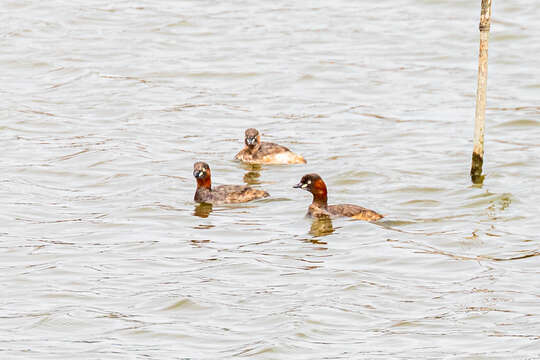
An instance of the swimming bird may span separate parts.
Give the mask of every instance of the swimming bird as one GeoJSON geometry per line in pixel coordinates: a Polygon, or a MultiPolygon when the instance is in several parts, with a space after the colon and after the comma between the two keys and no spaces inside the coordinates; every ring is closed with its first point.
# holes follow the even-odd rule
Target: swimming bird
{"type": "Polygon", "coordinates": [[[197,187],[194,198],[195,201],[201,203],[222,204],[241,203],[270,196],[268,192],[241,185],[223,185],[212,187],[211,182],[211,173],[209,165],[205,162],[199,161],[194,164],[193,174],[197,182],[197,187]]]}
{"type": "Polygon", "coordinates": [[[234,158],[243,162],[261,164],[305,164],[306,160],[302,156],[290,151],[287,147],[269,142],[261,142],[258,130],[253,128],[250,128],[245,131],[245,146],[234,158]]]}
{"type": "Polygon", "coordinates": [[[304,175],[299,183],[293,186],[295,188],[299,188],[311,192],[313,196],[313,200],[308,209],[308,215],[313,217],[336,216],[350,217],[355,219],[371,221],[382,219],[384,216],[374,211],[357,205],[348,204],[330,205],[327,204],[327,186],[319,175],[315,173],[304,175]]]}

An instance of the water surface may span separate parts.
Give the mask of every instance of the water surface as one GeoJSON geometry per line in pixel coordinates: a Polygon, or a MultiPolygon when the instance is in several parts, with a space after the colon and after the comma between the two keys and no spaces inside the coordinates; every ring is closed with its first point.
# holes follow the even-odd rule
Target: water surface
{"type": "Polygon", "coordinates": [[[540,88],[538,62],[540,55],[540,9],[533,1],[517,0],[494,3],[490,49],[484,186],[472,186],[469,177],[477,71],[479,3],[467,1],[410,0],[381,2],[327,1],[268,2],[238,1],[217,4],[213,1],[69,2],[55,0],[46,2],[18,1],[1,4],[0,132],[3,153],[0,165],[1,225],[0,357],[7,359],[227,359],[241,357],[259,359],[409,359],[414,358],[499,359],[540,357],[539,253],[540,213],[540,88]],[[342,219],[313,221],[304,217],[311,196],[291,186],[306,173],[318,172],[328,184],[330,203],[352,202],[387,214],[383,222],[371,223],[342,219]],[[212,207],[195,205],[192,164],[199,159],[211,164],[215,184],[248,184],[268,190],[273,197],[250,204],[212,207]],[[308,165],[250,167],[233,161],[246,127],[258,127],[264,140],[278,142],[307,157],[308,165]]]}

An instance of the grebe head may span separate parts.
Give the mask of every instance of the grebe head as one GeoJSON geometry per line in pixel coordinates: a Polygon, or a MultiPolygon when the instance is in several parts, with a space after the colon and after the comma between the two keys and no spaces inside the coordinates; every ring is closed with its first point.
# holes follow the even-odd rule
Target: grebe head
{"type": "Polygon", "coordinates": [[[253,128],[250,128],[245,131],[245,144],[250,147],[256,146],[256,145],[260,143],[260,136],[258,130],[253,128]]]}
{"type": "Polygon", "coordinates": [[[209,176],[210,174],[210,169],[208,164],[204,162],[200,161],[194,164],[194,168],[193,173],[194,177],[198,180],[202,180],[209,176]]]}
{"type": "Polygon", "coordinates": [[[312,173],[314,174],[308,174],[304,175],[299,183],[293,186],[295,188],[299,188],[313,193],[317,188],[322,188],[323,186],[326,191],[326,185],[318,174],[312,173]]]}

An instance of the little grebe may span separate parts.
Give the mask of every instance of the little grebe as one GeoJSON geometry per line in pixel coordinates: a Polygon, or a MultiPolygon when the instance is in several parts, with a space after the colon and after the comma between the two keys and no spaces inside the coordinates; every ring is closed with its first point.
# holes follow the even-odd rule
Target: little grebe
{"type": "Polygon", "coordinates": [[[360,206],[348,204],[332,205],[327,205],[327,189],[325,183],[318,174],[308,174],[303,176],[300,182],[292,187],[296,188],[300,188],[310,192],[313,194],[313,200],[308,210],[308,215],[313,217],[338,216],[351,217],[355,219],[371,221],[377,220],[383,218],[383,216],[372,210],[364,208],[360,206]]]}
{"type": "Polygon", "coordinates": [[[195,162],[194,167],[193,174],[197,181],[197,187],[194,198],[195,201],[201,203],[221,204],[240,203],[247,202],[253,200],[270,196],[268,192],[241,185],[222,185],[215,187],[211,187],[211,172],[208,164],[204,162],[195,162]]]}
{"type": "Polygon", "coordinates": [[[267,164],[301,164],[306,163],[306,160],[301,156],[291,151],[286,147],[274,143],[266,142],[261,142],[258,130],[253,128],[250,128],[245,131],[245,147],[234,158],[248,163],[267,164]]]}

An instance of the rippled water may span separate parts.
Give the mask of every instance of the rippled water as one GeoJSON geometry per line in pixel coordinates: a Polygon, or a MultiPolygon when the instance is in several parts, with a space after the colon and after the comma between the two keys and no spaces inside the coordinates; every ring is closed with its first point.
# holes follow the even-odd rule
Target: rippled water
{"type": "Polygon", "coordinates": [[[484,186],[472,186],[468,177],[472,144],[478,45],[479,1],[284,1],[262,2],[167,1],[53,2],[11,1],[1,3],[0,124],[2,146],[0,232],[1,243],[0,358],[49,359],[227,359],[239,357],[262,359],[388,359],[437,358],[476,359],[540,358],[540,221],[540,74],[540,9],[534,0],[494,1],[490,50],[484,186]],[[340,219],[313,221],[304,217],[311,196],[291,187],[307,172],[317,172],[328,182],[330,203],[352,202],[387,214],[383,222],[370,223],[340,219]],[[192,165],[198,159],[210,163],[216,184],[252,184],[270,191],[272,198],[244,205],[207,207],[195,205],[192,165]],[[243,129],[257,126],[265,140],[278,142],[306,156],[308,165],[251,167],[230,160],[242,145],[243,129]]]}

